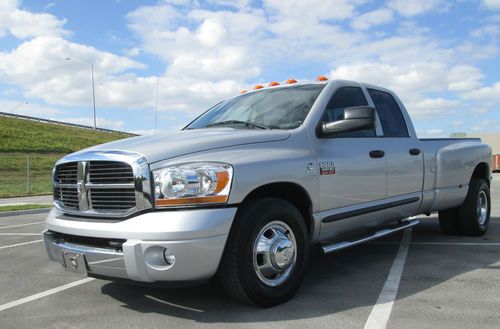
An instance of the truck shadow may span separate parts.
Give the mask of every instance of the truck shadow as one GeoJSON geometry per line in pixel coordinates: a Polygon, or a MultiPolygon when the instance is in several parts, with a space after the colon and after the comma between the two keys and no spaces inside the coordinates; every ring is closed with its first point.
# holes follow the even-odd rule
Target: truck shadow
{"type": "MultiPolygon", "coordinates": [[[[226,296],[220,285],[213,280],[204,285],[186,288],[166,289],[134,286],[116,282],[107,283],[101,287],[103,293],[123,303],[123,307],[143,313],[156,313],[203,323],[234,323],[271,322],[319,317],[347,312],[351,315],[366,318],[374,305],[384,284],[397,251],[401,235],[398,234],[371,244],[366,244],[334,254],[316,257],[312,261],[304,283],[295,297],[287,303],[268,309],[262,309],[244,305],[226,296]]],[[[490,231],[483,237],[452,237],[441,234],[436,218],[423,219],[422,223],[413,229],[412,241],[417,243],[411,245],[398,293],[397,299],[410,297],[470,271],[486,268],[497,268],[500,257],[498,246],[450,245],[435,245],[417,244],[421,242],[457,243],[470,242],[475,243],[500,242],[500,218],[491,218],[490,231]]]]}

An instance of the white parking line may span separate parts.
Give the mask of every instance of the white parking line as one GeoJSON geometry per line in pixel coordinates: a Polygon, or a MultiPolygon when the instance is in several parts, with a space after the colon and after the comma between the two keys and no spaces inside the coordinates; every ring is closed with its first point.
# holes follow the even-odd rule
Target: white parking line
{"type": "Polygon", "coordinates": [[[71,288],[88,282],[96,279],[92,278],[86,278],[81,280],[80,280],[61,286],[39,293],[23,298],[1,305],[0,306],[0,312],[20,305],[42,298],[51,295],[71,288]]]}
{"type": "Polygon", "coordinates": [[[23,224],[19,224],[6,226],[0,226],[0,230],[1,229],[13,228],[26,226],[40,224],[45,223],[42,221],[38,222],[36,222],[23,224]]]}
{"type": "Polygon", "coordinates": [[[0,250],[14,247],[26,245],[43,241],[42,239],[38,240],[32,241],[21,243],[10,245],[4,246],[0,246],[0,250]]]}
{"type": "Polygon", "coordinates": [[[41,235],[41,233],[0,233],[0,236],[37,236],[41,235]]]}
{"type": "Polygon", "coordinates": [[[407,229],[404,233],[401,241],[399,249],[391,268],[387,279],[375,305],[372,310],[365,325],[364,329],[385,329],[391,313],[394,302],[396,298],[399,285],[405,264],[408,251],[411,239],[411,229],[407,229]]]}
{"type": "MultiPolygon", "coordinates": [[[[500,243],[488,242],[412,242],[409,244],[414,245],[441,245],[448,246],[446,245],[455,246],[500,246],[500,243]]],[[[369,242],[369,244],[388,245],[397,245],[400,243],[398,242],[369,242]]]]}

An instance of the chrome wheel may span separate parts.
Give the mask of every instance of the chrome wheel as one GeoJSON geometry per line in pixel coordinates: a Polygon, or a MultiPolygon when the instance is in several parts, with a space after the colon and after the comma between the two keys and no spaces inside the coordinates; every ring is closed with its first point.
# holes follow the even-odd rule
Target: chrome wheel
{"type": "Polygon", "coordinates": [[[484,190],[481,190],[479,193],[477,203],[477,210],[476,208],[477,213],[477,217],[480,225],[484,225],[486,223],[488,214],[488,199],[486,194],[484,190]]]}
{"type": "Polygon", "coordinates": [[[296,263],[297,255],[296,253],[297,245],[295,237],[292,231],[288,225],[281,221],[274,221],[267,224],[259,231],[253,244],[253,265],[255,273],[261,282],[272,287],[280,285],[287,280],[290,276],[296,263]]]}

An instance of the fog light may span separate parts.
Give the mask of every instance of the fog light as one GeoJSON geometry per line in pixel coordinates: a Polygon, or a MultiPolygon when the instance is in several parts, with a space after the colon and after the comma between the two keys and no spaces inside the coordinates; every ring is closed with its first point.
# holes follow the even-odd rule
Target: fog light
{"type": "Polygon", "coordinates": [[[175,255],[166,248],[162,246],[150,246],[145,250],[144,255],[144,260],[147,266],[153,269],[158,270],[167,270],[172,267],[175,261],[175,255]]]}
{"type": "Polygon", "coordinates": [[[175,260],[175,256],[171,253],[167,250],[169,249],[164,249],[163,254],[165,262],[170,266],[174,264],[175,260]]]}

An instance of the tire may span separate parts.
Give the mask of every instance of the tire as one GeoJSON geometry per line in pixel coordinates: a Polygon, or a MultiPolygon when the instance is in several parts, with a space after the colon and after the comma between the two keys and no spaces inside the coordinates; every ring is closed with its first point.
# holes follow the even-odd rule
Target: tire
{"type": "Polygon", "coordinates": [[[283,303],[292,298],[302,283],[309,257],[309,241],[307,229],[305,222],[299,211],[291,204],[284,200],[276,198],[263,198],[249,201],[240,208],[231,229],[219,270],[219,278],[227,293],[243,302],[264,307],[269,307],[283,303]],[[281,247],[282,252],[274,253],[277,246],[281,247]],[[271,256],[267,257],[263,250],[268,250],[271,256]],[[262,266],[267,266],[267,270],[258,270],[262,266]]]}
{"type": "Polygon", "coordinates": [[[470,236],[483,236],[487,231],[489,223],[491,210],[490,189],[486,180],[482,179],[472,179],[469,185],[469,188],[467,196],[463,204],[459,207],[458,214],[459,221],[458,222],[461,233],[470,236]]]}
{"type": "Polygon", "coordinates": [[[446,210],[442,211],[439,211],[439,221],[440,227],[442,232],[448,235],[460,235],[459,219],[458,208],[454,208],[446,210]]]}
{"type": "Polygon", "coordinates": [[[439,221],[442,232],[449,235],[458,235],[460,234],[472,236],[480,236],[485,234],[488,228],[491,208],[490,191],[487,181],[483,179],[471,179],[467,195],[463,203],[458,207],[439,212],[439,221]]]}

